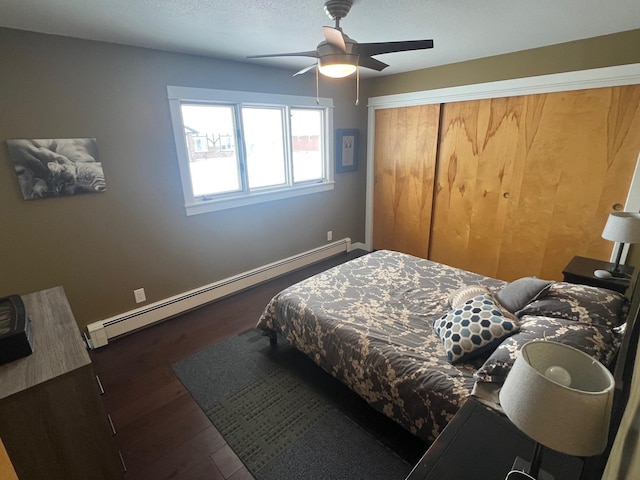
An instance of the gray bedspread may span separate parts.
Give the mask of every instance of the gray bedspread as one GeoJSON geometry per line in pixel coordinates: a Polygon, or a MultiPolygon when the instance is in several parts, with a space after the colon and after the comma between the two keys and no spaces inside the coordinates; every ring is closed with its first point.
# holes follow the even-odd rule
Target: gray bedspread
{"type": "Polygon", "coordinates": [[[286,340],[313,359],[316,363],[365,399],[371,406],[398,422],[415,435],[428,442],[433,441],[469,396],[474,384],[473,374],[484,360],[453,365],[448,361],[440,340],[432,328],[432,321],[449,310],[448,297],[452,291],[464,285],[485,285],[494,291],[502,286],[504,282],[401,253],[383,250],[368,254],[314,276],[280,292],[268,304],[257,325],[265,334],[281,333],[286,340]]]}

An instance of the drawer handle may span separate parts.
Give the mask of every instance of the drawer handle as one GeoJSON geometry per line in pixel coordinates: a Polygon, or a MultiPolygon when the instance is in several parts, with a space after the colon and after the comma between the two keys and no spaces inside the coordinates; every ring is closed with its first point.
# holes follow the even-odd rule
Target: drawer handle
{"type": "Polygon", "coordinates": [[[101,395],[104,395],[105,393],[105,391],[102,384],[100,379],[98,375],[97,374],[95,375],[96,379],[100,392],[101,395]]]}
{"type": "Polygon", "coordinates": [[[623,205],[619,203],[617,203],[613,205],[612,209],[617,212],[622,211],[623,209],[623,205]]]}
{"type": "Polygon", "coordinates": [[[89,336],[84,332],[83,331],[81,335],[85,345],[86,349],[89,350],[93,350],[93,345],[91,340],[89,336]]]}
{"type": "Polygon", "coordinates": [[[123,468],[123,472],[125,473],[127,472],[127,468],[122,454],[120,450],[118,450],[118,454],[123,468]]]}
{"type": "Polygon", "coordinates": [[[114,425],[114,424],[110,415],[108,413],[107,416],[110,427],[112,431],[112,435],[114,436],[116,435],[116,431],[114,425]]]}

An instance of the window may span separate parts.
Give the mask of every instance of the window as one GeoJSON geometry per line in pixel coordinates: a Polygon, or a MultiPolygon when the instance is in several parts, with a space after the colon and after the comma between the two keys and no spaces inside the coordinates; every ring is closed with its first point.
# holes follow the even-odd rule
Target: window
{"type": "Polygon", "coordinates": [[[169,101],[186,208],[189,215],[328,190],[333,189],[333,172],[331,158],[332,100],[284,95],[261,94],[248,92],[213,90],[168,86],[169,101]]]}
{"type": "Polygon", "coordinates": [[[192,134],[194,146],[194,152],[205,152],[208,150],[208,146],[207,137],[197,136],[193,136],[192,134]]]}

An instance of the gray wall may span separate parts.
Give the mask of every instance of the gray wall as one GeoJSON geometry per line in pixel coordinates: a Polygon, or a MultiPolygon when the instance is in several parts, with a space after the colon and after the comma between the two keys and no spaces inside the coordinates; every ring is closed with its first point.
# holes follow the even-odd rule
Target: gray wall
{"type": "Polygon", "coordinates": [[[165,86],[173,85],[315,96],[315,76],[291,77],[292,72],[206,58],[11,30],[0,29],[0,223],[2,230],[0,237],[0,295],[31,292],[63,284],[80,326],[136,308],[132,291],[144,286],[150,303],[324,244],[327,230],[332,230],[335,238],[351,237],[353,241],[364,241],[366,114],[366,97],[612,65],[640,62],[640,29],[586,40],[363,81],[360,106],[354,106],[354,80],[321,80],[320,94],[335,99],[335,128],[358,128],[362,131],[360,167],[357,172],[337,174],[335,191],[190,217],[185,215],[165,86]],[[13,138],[63,138],[96,136],[108,186],[107,193],[24,202],[8,157],[5,140],[13,138]]]}
{"type": "MultiPolygon", "coordinates": [[[[292,72],[206,58],[11,30],[0,29],[0,226],[0,269],[0,296],[16,293],[23,294],[63,284],[80,326],[141,306],[134,302],[133,289],[144,287],[150,303],[324,244],[327,230],[333,230],[334,239],[349,237],[355,242],[364,240],[365,169],[336,175],[334,191],[189,217],[185,213],[165,86],[173,85],[315,96],[315,75],[292,78],[292,72]],[[23,200],[9,159],[5,140],[15,138],[67,138],[96,137],[108,189],[105,193],[29,201],[23,200]]],[[[320,95],[335,98],[334,128],[360,128],[362,145],[366,145],[366,101],[355,107],[353,84],[321,79],[320,95]]]]}
{"type": "Polygon", "coordinates": [[[473,84],[556,73],[636,63],[640,63],[640,29],[544,47],[419,70],[373,79],[368,84],[370,97],[419,91],[453,86],[473,84]]]}

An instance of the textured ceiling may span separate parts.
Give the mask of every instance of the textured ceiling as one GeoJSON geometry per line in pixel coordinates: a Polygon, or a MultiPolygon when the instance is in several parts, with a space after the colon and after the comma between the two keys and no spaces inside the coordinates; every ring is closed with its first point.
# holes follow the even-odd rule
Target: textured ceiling
{"type": "MultiPolygon", "coordinates": [[[[323,38],[321,26],[334,24],[323,11],[324,0],[0,0],[0,26],[46,33],[244,61],[246,55],[313,50],[323,38]]],[[[640,0],[430,0],[354,0],[351,12],[340,24],[345,33],[360,42],[434,39],[435,48],[431,50],[388,54],[375,57],[391,65],[381,73],[366,72],[370,75],[384,75],[473,59],[634,29],[640,27],[640,0]]],[[[290,58],[254,59],[252,63],[298,69],[313,63],[309,58],[290,58]]]]}

